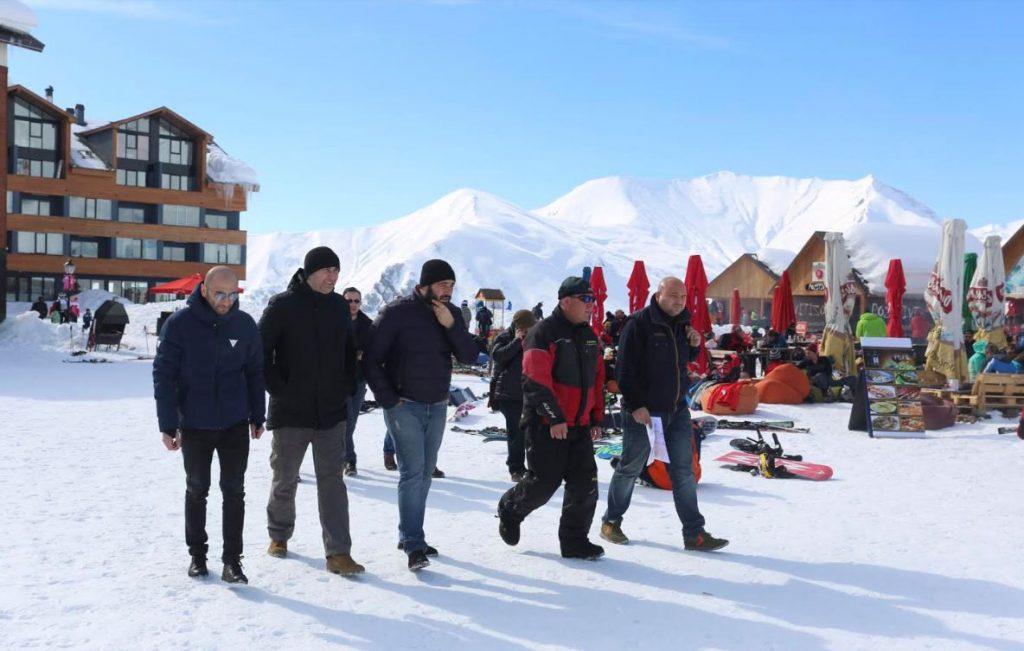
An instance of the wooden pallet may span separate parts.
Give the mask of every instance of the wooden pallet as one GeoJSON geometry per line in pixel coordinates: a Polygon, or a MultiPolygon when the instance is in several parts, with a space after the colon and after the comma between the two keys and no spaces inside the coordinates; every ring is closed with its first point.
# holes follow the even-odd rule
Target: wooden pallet
{"type": "Polygon", "coordinates": [[[993,409],[1008,410],[1024,410],[1024,375],[990,373],[977,375],[970,392],[952,391],[948,389],[922,388],[922,393],[934,395],[951,402],[962,412],[970,411],[982,415],[993,409]]]}

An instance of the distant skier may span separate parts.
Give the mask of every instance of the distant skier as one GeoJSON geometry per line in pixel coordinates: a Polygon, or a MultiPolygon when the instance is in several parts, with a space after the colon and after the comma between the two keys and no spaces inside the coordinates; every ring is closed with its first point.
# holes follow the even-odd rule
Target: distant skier
{"type": "Polygon", "coordinates": [[[485,340],[489,338],[490,331],[493,320],[493,313],[481,302],[479,302],[476,317],[478,328],[478,335],[485,340]]]}
{"type": "Polygon", "coordinates": [[[542,302],[538,302],[532,309],[532,313],[535,320],[538,321],[542,320],[544,317],[543,315],[542,302]]]}

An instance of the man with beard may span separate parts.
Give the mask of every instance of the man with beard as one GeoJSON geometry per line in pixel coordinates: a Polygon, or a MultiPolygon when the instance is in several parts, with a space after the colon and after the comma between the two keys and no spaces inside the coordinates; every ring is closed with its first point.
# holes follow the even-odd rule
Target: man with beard
{"type": "Polygon", "coordinates": [[[259,439],[263,431],[265,400],[262,343],[253,317],[238,308],[238,277],[229,267],[214,266],[189,297],[186,307],[167,319],[153,365],[154,390],[162,441],[168,451],[181,449],[186,475],[185,512],[185,538],[192,559],[187,574],[194,578],[207,576],[206,506],[211,479],[211,462],[216,451],[220,469],[220,485],[223,501],[223,582],[248,583],[241,566],[244,514],[244,479],[249,452],[249,438],[259,439]]]}
{"type": "Polygon", "coordinates": [[[365,568],[352,559],[347,491],[343,474],[348,400],[353,388],[353,354],[349,335],[352,321],[347,303],[334,290],[338,279],[340,260],[329,247],[316,247],[306,254],[303,267],[294,274],[286,291],[271,298],[259,324],[264,346],[266,383],[271,397],[267,424],[273,435],[270,463],[273,473],[271,492],[267,507],[269,543],[268,554],[279,559],[287,556],[287,542],[293,534],[296,516],[295,499],[299,473],[307,448],[312,447],[320,521],[328,571],[345,576],[361,573],[365,568]]]}
{"type": "Polygon", "coordinates": [[[452,369],[452,354],[462,363],[473,363],[478,355],[478,347],[463,321],[461,311],[450,303],[456,275],[448,263],[437,258],[423,263],[418,284],[413,294],[390,303],[379,314],[371,330],[370,343],[364,358],[367,380],[376,398],[384,409],[385,422],[395,444],[400,475],[398,484],[399,536],[398,547],[407,553],[409,570],[416,571],[430,564],[427,556],[437,556],[437,550],[426,543],[423,526],[427,499],[444,431],[452,369]]]}
{"type": "Polygon", "coordinates": [[[683,280],[668,276],[661,281],[649,305],[629,317],[622,331],[617,367],[617,378],[622,395],[624,419],[623,454],[609,484],[607,509],[602,519],[601,537],[615,544],[625,544],[629,541],[621,529],[621,520],[629,506],[636,479],[647,465],[650,452],[650,442],[647,431],[653,417],[660,418],[670,462],[668,466],[676,512],[683,526],[684,549],[699,551],[712,551],[724,547],[729,541],[713,537],[704,530],[705,519],[698,510],[695,476],[692,469],[693,432],[686,399],[689,380],[687,365],[699,352],[700,333],[690,326],[690,315],[686,307],[686,289],[683,280]]]}
{"type": "Polygon", "coordinates": [[[589,326],[596,300],[588,282],[576,276],[563,280],[558,292],[559,303],[550,316],[529,329],[524,346],[523,371],[523,427],[527,443],[528,471],[524,479],[502,496],[498,504],[499,534],[505,543],[513,546],[519,543],[521,522],[532,512],[546,503],[564,482],[563,507],[558,533],[562,557],[595,560],[604,554],[603,548],[590,542],[588,537],[598,498],[597,470],[591,441],[600,437],[604,406],[604,369],[598,340],[589,326]]]}

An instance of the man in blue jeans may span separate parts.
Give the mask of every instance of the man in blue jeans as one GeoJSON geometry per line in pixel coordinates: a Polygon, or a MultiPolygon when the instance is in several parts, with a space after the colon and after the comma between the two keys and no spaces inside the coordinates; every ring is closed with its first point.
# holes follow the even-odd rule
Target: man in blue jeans
{"type": "Polygon", "coordinates": [[[676,512],[683,526],[684,549],[698,551],[714,551],[728,544],[728,540],[716,538],[704,530],[705,521],[699,510],[692,464],[693,433],[686,400],[689,383],[687,364],[698,353],[701,334],[690,326],[690,315],[686,307],[686,290],[684,282],[672,276],[661,281],[649,305],[629,317],[621,333],[616,373],[622,396],[624,419],[623,453],[608,488],[608,507],[602,519],[601,537],[615,544],[627,544],[629,538],[621,531],[621,521],[628,508],[636,479],[647,464],[651,449],[647,431],[653,416],[661,419],[670,462],[668,466],[676,512]]]}
{"type": "Polygon", "coordinates": [[[371,330],[369,347],[365,350],[364,368],[369,386],[384,409],[385,422],[396,448],[398,466],[399,548],[407,553],[409,570],[416,571],[430,564],[426,556],[437,556],[437,550],[426,543],[423,527],[427,497],[443,436],[452,370],[452,356],[467,364],[476,361],[478,349],[463,320],[460,310],[450,303],[455,281],[454,271],[446,261],[434,259],[423,264],[418,285],[413,294],[390,303],[379,314],[371,330]]]}

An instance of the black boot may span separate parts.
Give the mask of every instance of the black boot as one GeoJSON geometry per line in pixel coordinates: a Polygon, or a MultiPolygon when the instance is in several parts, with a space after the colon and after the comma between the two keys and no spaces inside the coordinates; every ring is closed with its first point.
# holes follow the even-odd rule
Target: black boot
{"type": "Polygon", "coordinates": [[[224,561],[224,566],[221,578],[223,582],[235,584],[239,583],[243,584],[247,584],[248,582],[247,578],[243,572],[239,560],[224,561]]]}
{"type": "Polygon", "coordinates": [[[408,555],[408,570],[415,572],[430,565],[430,561],[428,559],[424,550],[419,550],[413,552],[408,555]]]}
{"type": "MultiPolygon", "coordinates": [[[[432,546],[428,544],[424,550],[425,555],[429,557],[437,557],[439,554],[437,549],[432,546]]],[[[397,545],[397,550],[404,550],[404,545],[401,541],[397,545]]]]}
{"type": "Polygon", "coordinates": [[[604,549],[600,546],[592,543],[586,539],[581,545],[571,548],[564,548],[561,553],[563,558],[574,558],[588,560],[596,560],[604,555],[604,549]]]}
{"type": "Polygon", "coordinates": [[[520,539],[520,522],[505,516],[499,511],[499,534],[501,538],[507,545],[512,546],[517,545],[520,539]]]}
{"type": "Polygon", "coordinates": [[[188,568],[188,576],[194,578],[208,576],[208,570],[205,556],[193,556],[188,568]]]}

